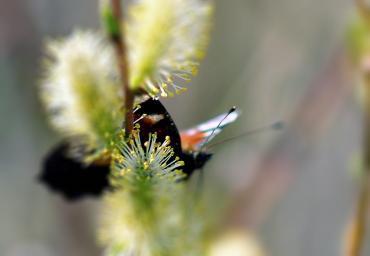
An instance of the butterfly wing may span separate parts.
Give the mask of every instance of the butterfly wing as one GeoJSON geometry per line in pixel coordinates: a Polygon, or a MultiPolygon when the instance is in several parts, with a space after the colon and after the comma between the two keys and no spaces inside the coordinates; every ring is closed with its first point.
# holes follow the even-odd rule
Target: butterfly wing
{"type": "MultiPolygon", "coordinates": [[[[174,156],[178,156],[185,164],[182,169],[182,170],[189,178],[196,168],[197,169],[204,165],[205,161],[200,165],[194,155],[183,151],[182,142],[180,138],[180,134],[173,120],[168,112],[159,100],[152,98],[148,98],[140,103],[137,109],[134,113],[134,118],[140,126],[140,133],[141,141],[147,141],[150,133],[156,133],[157,135],[158,141],[164,141],[166,136],[170,136],[170,144],[174,151],[174,156]]],[[[207,160],[210,158],[209,156],[207,160]]]]}
{"type": "Polygon", "coordinates": [[[200,150],[202,146],[212,140],[216,136],[227,126],[232,123],[237,119],[241,112],[235,109],[235,110],[219,115],[197,126],[180,132],[181,142],[183,151],[196,151],[200,150]]]}
{"type": "MultiPolygon", "coordinates": [[[[211,155],[205,152],[200,152],[196,156],[190,152],[199,148],[202,144],[208,141],[221,132],[224,127],[235,121],[238,116],[237,112],[220,115],[196,127],[185,131],[180,134],[175,124],[170,115],[158,99],[148,98],[139,103],[140,106],[134,114],[134,118],[140,126],[140,134],[142,141],[148,140],[150,133],[157,133],[157,137],[159,141],[163,141],[167,135],[171,137],[171,145],[175,151],[175,155],[180,157],[185,163],[183,170],[189,177],[194,170],[202,168],[205,163],[210,159],[211,155]]],[[[88,195],[98,196],[102,194],[104,190],[110,189],[109,176],[110,169],[108,163],[86,165],[68,156],[67,152],[69,143],[63,142],[50,152],[45,159],[39,179],[43,183],[51,189],[64,195],[64,197],[70,200],[76,200],[88,195]]]]}
{"type": "Polygon", "coordinates": [[[170,136],[171,145],[176,155],[180,155],[182,151],[181,146],[180,134],[172,118],[166,109],[159,100],[154,98],[149,97],[140,103],[139,104],[137,109],[134,113],[134,120],[140,127],[140,133],[141,141],[146,142],[149,138],[149,134],[157,133],[157,140],[162,143],[165,140],[166,136],[170,136]]]}
{"type": "Polygon", "coordinates": [[[63,195],[67,200],[76,200],[88,196],[100,196],[105,190],[109,189],[109,180],[108,176],[110,171],[109,164],[95,165],[96,164],[86,165],[79,161],[68,156],[67,150],[69,146],[67,142],[62,142],[53,149],[51,151],[44,160],[41,172],[38,177],[40,181],[50,189],[63,195]]]}

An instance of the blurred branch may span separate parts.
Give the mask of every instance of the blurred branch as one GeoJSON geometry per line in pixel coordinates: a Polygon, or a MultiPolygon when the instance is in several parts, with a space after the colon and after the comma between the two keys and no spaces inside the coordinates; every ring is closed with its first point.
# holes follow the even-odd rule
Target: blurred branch
{"type": "Polygon", "coordinates": [[[343,49],[339,49],[330,60],[327,66],[323,72],[319,74],[318,78],[309,89],[293,117],[290,124],[282,135],[270,149],[255,170],[256,176],[253,182],[240,191],[229,213],[227,220],[232,225],[253,227],[259,224],[263,219],[265,215],[287,188],[292,178],[292,174],[297,170],[312,148],[313,144],[326,129],[333,116],[338,113],[342,104],[351,91],[352,87],[347,86],[348,76],[347,78],[348,63],[343,49]]]}
{"type": "Polygon", "coordinates": [[[360,256],[363,247],[364,241],[366,234],[366,228],[368,207],[370,187],[369,177],[368,170],[366,176],[362,180],[357,203],[356,212],[353,218],[349,231],[347,238],[347,249],[346,256],[360,256]]]}
{"type": "Polygon", "coordinates": [[[124,29],[121,25],[123,21],[121,0],[111,0],[113,17],[115,20],[115,24],[117,27],[116,33],[111,34],[111,39],[116,49],[119,68],[119,70],[121,77],[124,95],[125,117],[125,127],[126,135],[130,134],[133,128],[133,110],[134,96],[130,89],[129,80],[129,66],[125,35],[124,29]]]}
{"type": "Polygon", "coordinates": [[[363,172],[363,176],[361,176],[361,183],[360,185],[355,214],[354,214],[350,228],[347,243],[347,256],[360,256],[363,248],[364,240],[366,236],[366,229],[370,195],[369,196],[370,190],[370,103],[368,96],[370,92],[370,81],[366,71],[365,72],[365,93],[366,97],[364,109],[364,140],[363,149],[364,147],[363,155],[364,159],[363,172]]]}

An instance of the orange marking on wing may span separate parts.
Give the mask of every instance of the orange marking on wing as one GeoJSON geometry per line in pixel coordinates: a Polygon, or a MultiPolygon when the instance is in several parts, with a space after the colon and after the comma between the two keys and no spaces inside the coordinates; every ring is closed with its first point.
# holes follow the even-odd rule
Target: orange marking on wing
{"type": "Polygon", "coordinates": [[[196,150],[196,146],[203,141],[206,136],[206,134],[202,132],[199,131],[191,134],[187,133],[180,133],[180,134],[182,149],[186,151],[192,151],[196,150]]]}

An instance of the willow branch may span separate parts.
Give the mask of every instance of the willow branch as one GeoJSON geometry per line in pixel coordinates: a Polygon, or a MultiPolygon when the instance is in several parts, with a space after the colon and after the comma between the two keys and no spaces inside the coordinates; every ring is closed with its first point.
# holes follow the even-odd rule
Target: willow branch
{"type": "MultiPolygon", "coordinates": [[[[347,253],[348,256],[360,256],[363,249],[365,239],[366,235],[367,217],[369,210],[370,188],[370,102],[366,102],[364,117],[364,173],[362,178],[361,176],[361,183],[359,191],[355,213],[351,224],[349,238],[348,236],[347,253]]],[[[370,84],[369,81],[366,90],[368,94],[370,84]]]]}
{"type": "Polygon", "coordinates": [[[119,32],[113,36],[111,38],[116,50],[118,62],[118,66],[120,74],[122,84],[122,88],[124,93],[125,120],[125,127],[126,135],[130,134],[133,128],[133,113],[134,95],[130,89],[129,80],[129,65],[125,34],[124,28],[121,25],[123,19],[122,16],[122,9],[121,0],[111,0],[113,14],[116,20],[118,20],[119,32]]]}
{"type": "Polygon", "coordinates": [[[362,181],[357,202],[356,211],[352,223],[350,233],[348,240],[348,247],[347,256],[360,256],[363,248],[364,242],[366,235],[366,228],[368,207],[370,187],[369,179],[369,175],[365,175],[368,176],[362,181]]]}

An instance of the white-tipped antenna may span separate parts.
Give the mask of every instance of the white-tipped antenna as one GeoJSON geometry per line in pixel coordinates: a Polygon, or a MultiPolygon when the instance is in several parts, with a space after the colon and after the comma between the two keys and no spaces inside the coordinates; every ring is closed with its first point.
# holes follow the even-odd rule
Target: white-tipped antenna
{"type": "Polygon", "coordinates": [[[207,137],[200,147],[198,151],[196,152],[199,154],[205,148],[207,144],[213,137],[213,136],[217,130],[221,127],[222,123],[226,120],[228,116],[237,110],[236,106],[233,106],[225,115],[218,124],[207,137]]]}
{"type": "Polygon", "coordinates": [[[208,149],[212,148],[220,144],[222,144],[233,140],[241,137],[248,136],[258,133],[267,131],[272,130],[282,130],[284,127],[284,122],[282,121],[277,121],[275,123],[257,128],[250,130],[240,134],[226,139],[218,142],[214,143],[208,147],[208,149]]]}

